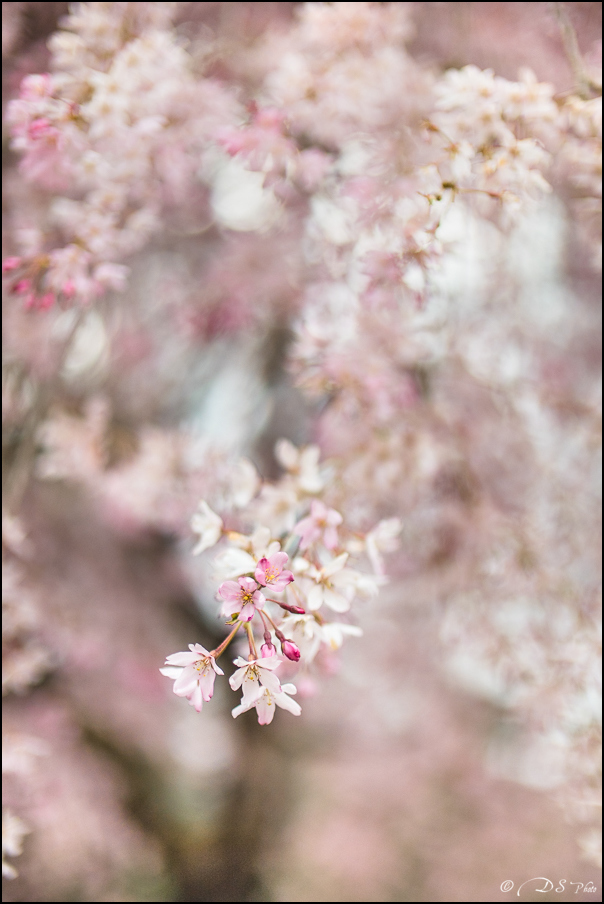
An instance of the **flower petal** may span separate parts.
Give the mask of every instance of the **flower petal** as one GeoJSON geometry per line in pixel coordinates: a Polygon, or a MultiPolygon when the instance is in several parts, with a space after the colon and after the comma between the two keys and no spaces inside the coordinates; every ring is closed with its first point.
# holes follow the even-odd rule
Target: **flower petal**
{"type": "Polygon", "coordinates": [[[282,661],[277,654],[269,657],[263,658],[257,661],[261,669],[267,669],[274,670],[280,665],[282,661]]]}
{"type": "Polygon", "coordinates": [[[271,568],[276,568],[280,571],[288,561],[289,557],[286,552],[277,552],[270,557],[269,561],[271,568]]]}
{"type": "Polygon", "coordinates": [[[243,683],[241,690],[242,690],[242,701],[247,703],[251,699],[256,700],[263,693],[263,689],[258,682],[256,676],[252,673],[250,673],[243,683]]]}
{"type": "Polygon", "coordinates": [[[348,553],[344,552],[338,556],[325,566],[322,569],[322,573],[324,577],[328,577],[341,570],[344,566],[348,558],[348,553]]]}
{"type": "Polygon", "coordinates": [[[272,693],[277,694],[281,692],[281,685],[278,677],[272,672],[265,672],[264,670],[260,670],[260,683],[272,693]]]}
{"type": "Polygon", "coordinates": [[[256,608],[261,609],[264,607],[266,600],[265,596],[258,590],[252,594],[252,599],[256,608]]]}
{"type": "Polygon", "coordinates": [[[350,601],[342,595],[329,588],[325,588],[323,598],[326,605],[334,611],[339,613],[343,613],[349,610],[351,605],[350,601]]]}
{"type": "Polygon", "coordinates": [[[166,668],[160,668],[159,670],[161,674],[171,679],[176,680],[180,675],[183,669],[175,667],[168,667],[166,668]]]}
{"type": "Polygon", "coordinates": [[[297,690],[296,686],[290,683],[289,683],[281,685],[281,690],[287,694],[296,694],[297,690]]]}
{"type": "Polygon", "coordinates": [[[287,710],[297,716],[301,714],[301,706],[284,692],[282,692],[274,697],[275,703],[282,708],[287,710]]]}
{"type": "Polygon", "coordinates": [[[244,604],[239,613],[239,618],[243,621],[251,621],[255,614],[256,609],[254,605],[251,601],[244,604]]]}
{"type": "Polygon", "coordinates": [[[238,601],[241,599],[242,591],[239,583],[232,581],[225,581],[218,587],[218,595],[223,599],[230,602],[238,601]]]}
{"type": "Polygon", "coordinates": [[[193,691],[187,697],[189,704],[193,706],[198,713],[201,712],[203,704],[203,699],[201,690],[198,684],[193,691]]]}
{"type": "Polygon", "coordinates": [[[180,675],[176,680],[173,689],[174,693],[180,696],[187,696],[194,688],[198,680],[199,676],[197,669],[192,666],[188,666],[182,670],[180,675]]]}
{"type": "Polygon", "coordinates": [[[242,703],[236,707],[232,710],[232,714],[233,718],[237,718],[238,716],[252,708],[253,703],[245,704],[247,703],[242,703]]]}
{"type": "Polygon", "coordinates": [[[214,560],[214,568],[217,575],[216,579],[224,578],[227,579],[234,578],[246,572],[253,571],[256,566],[256,560],[248,553],[241,549],[230,547],[217,554],[214,560]]]}
{"type": "Polygon", "coordinates": [[[190,665],[199,659],[198,654],[193,652],[177,652],[166,657],[166,664],[172,666],[177,666],[184,667],[190,665]]]}
{"type": "Polygon", "coordinates": [[[206,702],[210,700],[213,694],[214,685],[216,674],[212,669],[207,669],[199,676],[199,684],[203,698],[206,702]]]}
{"type": "Polygon", "coordinates": [[[256,704],[259,724],[271,724],[275,711],[274,699],[270,693],[264,693],[259,699],[256,704]]]}
{"type": "Polygon", "coordinates": [[[321,585],[316,584],[310,588],[307,597],[307,608],[311,611],[315,611],[319,609],[323,603],[324,589],[321,585]]]}
{"type": "Polygon", "coordinates": [[[243,682],[247,669],[247,663],[243,660],[238,659],[234,662],[237,664],[242,661],[244,662],[244,666],[237,669],[229,679],[229,683],[232,690],[236,690],[240,688],[243,682]]]}

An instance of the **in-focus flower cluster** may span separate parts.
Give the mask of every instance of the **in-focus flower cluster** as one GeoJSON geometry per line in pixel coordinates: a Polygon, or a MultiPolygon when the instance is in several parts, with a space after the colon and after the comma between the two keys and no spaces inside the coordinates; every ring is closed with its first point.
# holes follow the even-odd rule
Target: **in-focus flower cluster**
{"type": "Polygon", "coordinates": [[[218,546],[213,564],[221,615],[232,629],[221,645],[211,652],[198,644],[190,644],[190,651],[168,655],[162,674],[174,680],[174,693],[187,698],[198,712],[213,693],[215,676],[224,674],[215,662],[242,629],[248,648],[248,660],[238,656],[234,663],[239,667],[230,680],[232,690],[242,690],[241,704],[233,709],[234,717],[255,707],[260,724],[271,723],[276,705],[298,716],[301,706],[289,696],[296,693],[296,686],[274,674],[278,669],[287,678],[298,674],[306,678],[311,666],[340,648],[346,636],[361,636],[361,630],[353,622],[340,618],[350,612],[353,602],[374,596],[385,581],[381,553],[394,549],[400,526],[397,519],[382,522],[365,534],[347,530],[341,514],[329,505],[328,468],[319,466],[319,449],[315,446],[298,449],[285,439],[278,442],[275,453],[286,474],[275,483],[254,484],[258,491],[236,510],[224,515],[233,521],[230,529],[203,499],[190,524],[200,539],[194,550],[195,554],[218,546]],[[357,569],[357,560],[364,555],[372,571],[357,569]]]}

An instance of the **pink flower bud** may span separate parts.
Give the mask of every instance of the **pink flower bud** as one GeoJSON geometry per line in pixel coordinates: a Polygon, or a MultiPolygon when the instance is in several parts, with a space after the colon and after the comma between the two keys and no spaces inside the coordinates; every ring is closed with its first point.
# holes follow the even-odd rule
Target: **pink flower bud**
{"type": "Polygon", "coordinates": [[[2,273],[4,274],[12,271],[17,268],[21,265],[21,258],[14,256],[5,258],[2,264],[2,273]]]}
{"type": "Polygon", "coordinates": [[[63,285],[62,288],[63,295],[68,299],[71,299],[75,295],[76,291],[75,282],[71,279],[67,279],[63,285]]]}
{"type": "Polygon", "coordinates": [[[292,642],[287,640],[282,643],[282,653],[289,659],[295,662],[299,661],[301,656],[299,648],[292,642]]]}
{"type": "Polygon", "coordinates": [[[288,604],[280,602],[281,601],[274,601],[284,609],[294,614],[298,614],[302,615],[306,614],[306,610],[302,607],[288,604]]]}
{"type": "Polygon", "coordinates": [[[272,643],[264,643],[261,647],[261,654],[262,658],[266,658],[274,655],[278,652],[275,647],[272,643]]]}
{"type": "Polygon", "coordinates": [[[38,118],[30,123],[28,129],[28,136],[33,141],[46,137],[56,131],[53,129],[49,120],[45,118],[38,118]]]}
{"type": "Polygon", "coordinates": [[[55,296],[53,292],[48,292],[39,299],[39,306],[41,310],[47,310],[53,307],[55,300],[55,296]]]}

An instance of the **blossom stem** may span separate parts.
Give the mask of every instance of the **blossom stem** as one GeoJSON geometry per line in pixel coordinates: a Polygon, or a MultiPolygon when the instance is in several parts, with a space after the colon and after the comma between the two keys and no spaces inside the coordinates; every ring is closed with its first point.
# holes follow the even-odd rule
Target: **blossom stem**
{"type": "Polygon", "coordinates": [[[270,630],[267,624],[267,618],[270,622],[268,615],[261,610],[257,610],[260,616],[263,623],[264,629],[264,639],[267,643],[271,642],[270,630]]]}
{"type": "Polygon", "coordinates": [[[272,626],[275,632],[277,639],[282,643],[287,640],[284,635],[277,626],[267,613],[263,613],[267,616],[266,617],[272,626]]]}
{"type": "Polygon", "coordinates": [[[301,604],[302,602],[298,588],[297,589],[293,583],[290,587],[290,589],[297,601],[299,606],[302,608],[301,604]]]}
{"type": "Polygon", "coordinates": [[[588,77],[578,44],[577,35],[562,3],[556,2],[553,6],[554,13],[557,19],[562,38],[563,46],[577,84],[578,92],[583,99],[589,99],[592,86],[588,77]]]}
{"type": "Polygon", "coordinates": [[[253,659],[258,659],[258,655],[250,623],[246,622],[244,626],[248,637],[250,648],[250,653],[253,659]]]}
{"type": "Polygon", "coordinates": [[[272,619],[268,614],[267,612],[262,612],[261,615],[268,620],[268,621],[273,628],[274,630],[278,630],[277,627],[272,619]]]}
{"type": "Polygon", "coordinates": [[[242,622],[238,621],[228,636],[221,643],[217,648],[209,654],[215,659],[219,658],[230,643],[241,626],[242,622]]]}

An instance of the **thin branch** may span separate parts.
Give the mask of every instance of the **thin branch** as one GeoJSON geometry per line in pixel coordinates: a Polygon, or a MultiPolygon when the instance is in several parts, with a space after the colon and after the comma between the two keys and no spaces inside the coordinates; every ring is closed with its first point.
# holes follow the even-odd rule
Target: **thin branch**
{"type": "Polygon", "coordinates": [[[579,47],[576,33],[563,3],[556,2],[552,5],[560,30],[564,49],[572,70],[579,96],[589,100],[595,87],[587,73],[579,47]]]}

